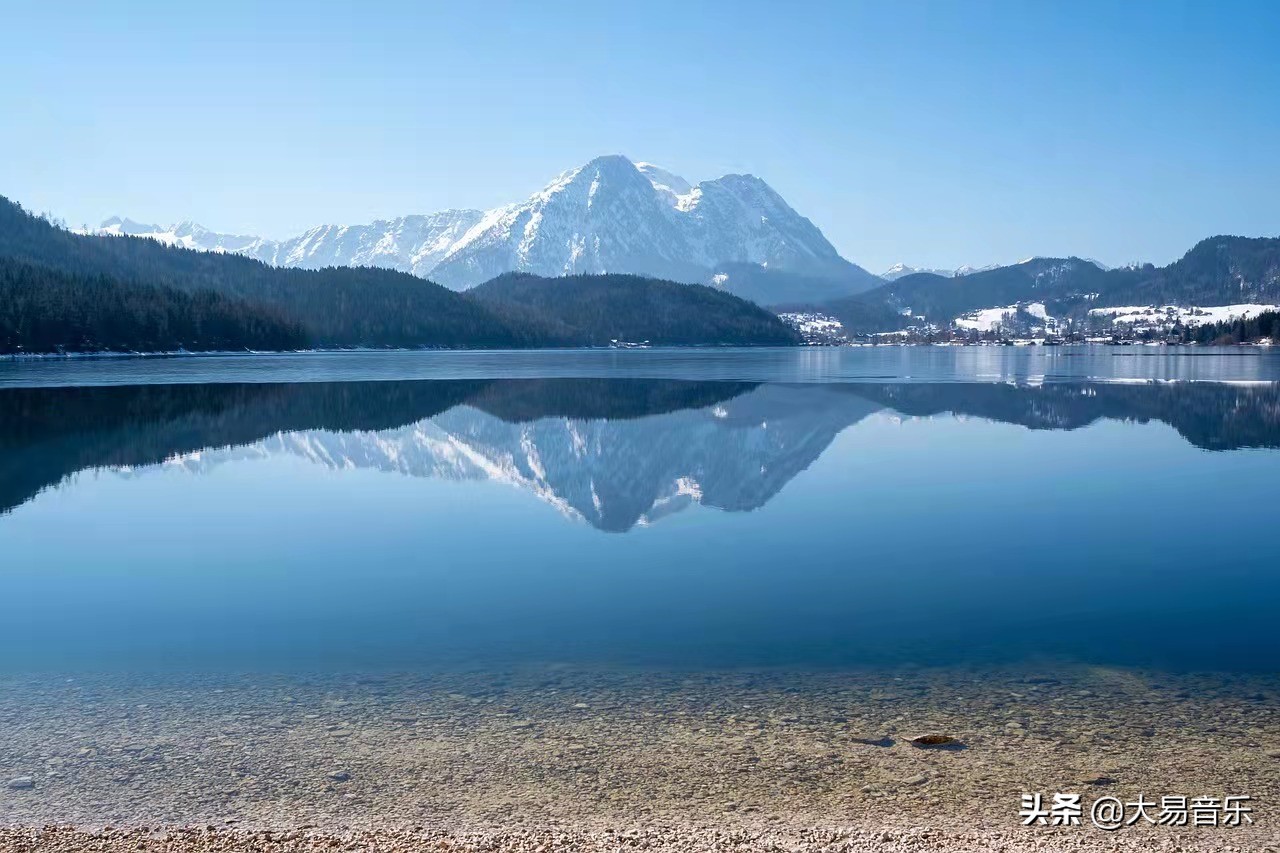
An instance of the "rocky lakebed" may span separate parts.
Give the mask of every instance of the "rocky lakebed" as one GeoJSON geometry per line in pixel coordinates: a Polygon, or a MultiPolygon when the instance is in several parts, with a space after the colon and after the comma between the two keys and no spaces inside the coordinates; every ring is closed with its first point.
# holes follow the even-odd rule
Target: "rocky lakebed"
{"type": "Polygon", "coordinates": [[[1183,675],[1058,664],[1035,670],[902,668],[800,673],[778,670],[671,673],[546,666],[385,676],[150,675],[142,676],[11,675],[0,678],[0,851],[229,850],[786,850],[859,851],[1280,850],[1280,678],[1248,675],[1183,675]],[[1249,797],[1238,826],[1155,825],[1144,819],[1108,832],[1091,825],[1090,804],[1101,797],[1159,802],[1167,796],[1249,797]],[[1022,825],[1023,796],[1039,793],[1047,804],[1057,792],[1080,794],[1081,825],[1022,825]]]}

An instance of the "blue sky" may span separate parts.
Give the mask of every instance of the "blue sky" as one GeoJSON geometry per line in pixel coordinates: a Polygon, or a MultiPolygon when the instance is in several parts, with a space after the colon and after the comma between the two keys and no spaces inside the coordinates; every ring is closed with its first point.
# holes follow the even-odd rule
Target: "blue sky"
{"type": "Polygon", "coordinates": [[[1280,3],[1141,2],[723,3],[202,3],[33,4],[0,0],[6,47],[0,54],[0,193],[78,224],[118,213],[148,222],[193,218],[216,230],[284,237],[321,222],[354,222],[452,207],[486,207],[521,199],[563,170],[606,152],[659,163],[695,181],[733,171],[759,174],[816,223],[845,256],[877,272],[895,261],[932,266],[1008,262],[1033,254],[1080,254],[1114,264],[1135,260],[1169,261],[1211,233],[1280,234],[1280,3]]]}

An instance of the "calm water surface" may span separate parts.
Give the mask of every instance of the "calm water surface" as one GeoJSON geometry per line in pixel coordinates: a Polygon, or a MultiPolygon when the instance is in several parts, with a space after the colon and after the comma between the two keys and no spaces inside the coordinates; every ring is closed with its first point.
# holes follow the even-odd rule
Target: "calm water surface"
{"type": "Polygon", "coordinates": [[[183,383],[355,381],[360,380],[626,377],[785,382],[882,381],[984,382],[1014,380],[1028,382],[1094,380],[1280,381],[1280,350],[1237,347],[943,347],[884,346],[869,348],[807,348],[596,350],[360,352],[146,358],[30,359],[0,361],[0,388],[183,383]]]}
{"type": "Polygon", "coordinates": [[[1128,348],[882,348],[874,350],[366,354],[142,360],[38,361],[0,363],[0,671],[384,671],[529,662],[685,668],[783,666],[798,670],[888,664],[963,666],[1046,661],[1220,672],[1275,672],[1279,658],[1276,501],[1280,484],[1280,357],[1264,352],[1128,348]]]}

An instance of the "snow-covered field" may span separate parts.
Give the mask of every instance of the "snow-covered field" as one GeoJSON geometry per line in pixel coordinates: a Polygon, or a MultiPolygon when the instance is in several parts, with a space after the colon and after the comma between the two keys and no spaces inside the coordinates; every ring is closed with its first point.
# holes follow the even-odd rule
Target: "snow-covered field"
{"type": "Polygon", "coordinates": [[[1043,303],[1036,302],[1009,306],[980,309],[958,317],[954,322],[957,328],[982,332],[992,331],[1007,324],[1020,309],[1047,324],[1051,320],[1043,303]]]}
{"type": "MultiPolygon", "coordinates": [[[[1089,311],[1090,317],[1140,329],[1170,329],[1179,321],[1186,327],[1255,316],[1266,311],[1280,311],[1280,306],[1250,303],[1220,306],[1126,306],[1095,308],[1089,311]]],[[[1048,327],[1054,326],[1057,320],[1049,315],[1044,304],[1039,302],[980,309],[955,318],[954,324],[957,328],[981,332],[989,332],[1010,324],[1015,314],[1020,310],[1040,320],[1048,327]]]]}
{"type": "Polygon", "coordinates": [[[1222,322],[1238,318],[1244,319],[1269,311],[1280,311],[1280,306],[1249,303],[1220,306],[1201,307],[1159,306],[1129,306],[1096,308],[1089,311],[1091,316],[1109,316],[1114,323],[1148,327],[1170,327],[1179,321],[1185,326],[1222,322]]]}

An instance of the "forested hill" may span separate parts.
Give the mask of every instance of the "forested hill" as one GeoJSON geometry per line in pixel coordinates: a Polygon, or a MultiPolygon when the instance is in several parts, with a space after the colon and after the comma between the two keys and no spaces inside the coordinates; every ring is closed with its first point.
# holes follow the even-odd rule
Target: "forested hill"
{"type": "Polygon", "coordinates": [[[277,268],[240,256],[170,247],[145,238],[76,235],[28,214],[9,200],[0,199],[0,255],[53,269],[75,276],[104,276],[117,281],[172,289],[191,294],[212,292],[302,325],[311,346],[458,347],[503,347],[536,345],[539,341],[495,316],[490,310],[447,289],[405,273],[369,268],[334,268],[315,271],[277,268]]]}
{"type": "Polygon", "coordinates": [[[1252,303],[1280,305],[1280,238],[1250,238],[1231,236],[1216,236],[1201,241],[1180,259],[1163,268],[1148,264],[1138,267],[1114,269],[1107,272],[1102,304],[1175,304],[1210,305],[1252,303]]]}
{"type": "Polygon", "coordinates": [[[708,288],[626,276],[607,276],[499,283],[463,294],[405,273],[371,267],[312,270],[272,267],[246,257],[167,246],[146,238],[79,235],[60,229],[0,196],[0,257],[5,269],[4,303],[0,303],[0,352],[186,349],[288,349],[300,347],[399,347],[506,348],[606,345],[613,339],[675,344],[793,344],[796,336],[774,316],[745,301],[708,288]],[[551,290],[541,291],[531,281],[547,282],[551,290]]]}
{"type": "Polygon", "coordinates": [[[1043,302],[1054,317],[1080,316],[1094,307],[1134,305],[1185,305],[1208,306],[1250,303],[1280,304],[1280,238],[1251,238],[1220,236],[1201,241],[1180,259],[1164,267],[1146,265],[1105,270],[1082,258],[1034,258],[1018,264],[952,277],[921,273],[905,276],[865,293],[832,302],[824,307],[856,331],[884,331],[909,325],[913,317],[924,316],[929,322],[944,325],[965,312],[1025,302],[1043,302]]]}
{"type": "Polygon", "coordinates": [[[287,320],[276,313],[207,290],[190,294],[170,288],[124,282],[103,275],[70,273],[0,257],[0,355],[28,353],[81,352],[284,350],[306,347],[309,338],[301,325],[287,320]]]}
{"type": "Polygon", "coordinates": [[[471,289],[467,294],[509,317],[518,316],[551,334],[591,346],[609,345],[611,341],[646,342],[656,345],[792,345],[798,343],[798,335],[772,313],[751,302],[708,286],[677,283],[624,274],[584,275],[548,278],[522,273],[508,273],[471,289]]]}
{"type": "Polygon", "coordinates": [[[965,312],[986,307],[1007,305],[1030,300],[1050,301],[1070,293],[1097,294],[1107,273],[1090,261],[1074,258],[1038,258],[1022,263],[950,278],[931,273],[917,273],[905,276],[866,294],[868,304],[887,306],[891,315],[900,316],[903,310],[910,308],[912,314],[951,319],[965,312]]]}

